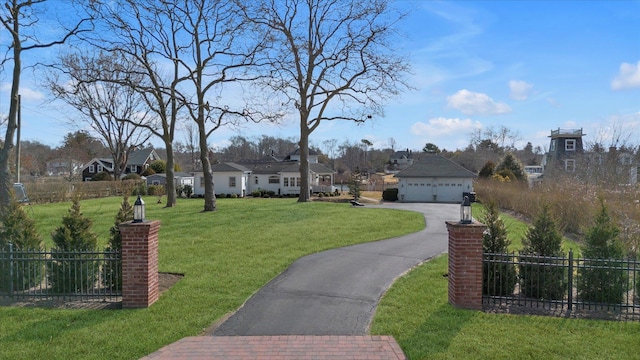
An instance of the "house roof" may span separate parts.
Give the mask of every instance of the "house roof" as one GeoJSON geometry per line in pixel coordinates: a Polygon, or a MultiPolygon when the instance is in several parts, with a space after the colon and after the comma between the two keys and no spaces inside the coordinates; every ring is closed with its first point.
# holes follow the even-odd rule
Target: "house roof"
{"type": "MultiPolygon", "coordinates": [[[[296,162],[287,161],[289,162],[251,163],[243,163],[242,166],[246,166],[247,170],[252,172],[254,174],[278,174],[284,172],[295,173],[299,173],[300,169],[300,164],[296,162]]],[[[320,174],[331,174],[335,172],[319,163],[309,163],[309,167],[311,171],[320,174]]]]}
{"type": "Polygon", "coordinates": [[[421,160],[417,162],[396,174],[395,177],[400,178],[421,178],[442,177],[465,178],[473,178],[477,176],[476,174],[457,164],[437,154],[424,154],[421,160]]]}
{"type": "Polygon", "coordinates": [[[137,150],[131,152],[128,157],[127,166],[134,165],[144,165],[148,158],[153,161],[160,159],[159,155],[155,151],[154,149],[150,148],[143,149],[137,150]]]}
{"type": "MultiPolygon", "coordinates": [[[[182,172],[174,172],[174,178],[180,178],[189,177],[193,177],[194,175],[188,173],[182,172]]],[[[147,180],[149,178],[159,177],[162,178],[166,178],[167,174],[165,173],[157,173],[153,174],[146,176],[147,180]]]]}
{"type": "Polygon", "coordinates": [[[406,158],[408,159],[412,157],[412,151],[408,150],[404,151],[397,151],[393,153],[390,157],[390,159],[399,159],[406,158]]]}
{"type": "MultiPolygon", "coordinates": [[[[289,157],[293,155],[300,155],[300,148],[298,148],[289,154],[288,155],[289,157]]],[[[309,155],[314,156],[319,155],[316,151],[310,148],[309,149],[309,155]]]]}
{"type": "Polygon", "coordinates": [[[84,165],[82,169],[84,170],[88,168],[91,165],[100,165],[105,169],[108,171],[113,171],[113,160],[110,158],[93,158],[84,165]]]}
{"type": "Polygon", "coordinates": [[[245,172],[251,171],[246,167],[233,162],[223,162],[225,163],[220,163],[212,164],[211,166],[212,172],[232,172],[236,171],[245,172]]]}

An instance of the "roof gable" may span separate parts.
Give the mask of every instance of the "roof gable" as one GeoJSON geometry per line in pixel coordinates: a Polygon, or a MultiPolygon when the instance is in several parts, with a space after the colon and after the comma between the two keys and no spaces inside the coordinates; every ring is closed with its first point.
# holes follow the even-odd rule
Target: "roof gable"
{"type": "Polygon", "coordinates": [[[395,177],[400,178],[417,178],[440,177],[467,178],[475,178],[477,175],[463,167],[437,154],[425,154],[419,162],[415,162],[410,166],[396,174],[395,177]]]}
{"type": "Polygon", "coordinates": [[[134,165],[141,165],[145,164],[147,160],[154,161],[160,159],[160,158],[153,148],[146,148],[144,149],[134,151],[129,154],[127,162],[127,166],[134,165]]]}

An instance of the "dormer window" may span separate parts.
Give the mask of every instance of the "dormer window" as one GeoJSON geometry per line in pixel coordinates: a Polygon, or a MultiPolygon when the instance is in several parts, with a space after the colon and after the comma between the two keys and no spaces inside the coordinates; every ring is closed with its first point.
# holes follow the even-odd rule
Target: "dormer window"
{"type": "Polygon", "coordinates": [[[565,142],[565,151],[575,151],[576,149],[576,140],[574,139],[567,139],[565,142]]]}

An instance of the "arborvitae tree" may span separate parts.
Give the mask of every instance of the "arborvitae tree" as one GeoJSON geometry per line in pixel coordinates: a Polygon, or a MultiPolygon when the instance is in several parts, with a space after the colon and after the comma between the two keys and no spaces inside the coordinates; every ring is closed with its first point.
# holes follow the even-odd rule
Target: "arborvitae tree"
{"type": "Polygon", "coordinates": [[[483,166],[479,172],[479,177],[482,178],[491,178],[494,173],[495,167],[496,167],[495,163],[491,161],[487,161],[483,166]]]}
{"type": "Polygon", "coordinates": [[[20,258],[37,258],[38,254],[28,253],[31,251],[42,251],[42,241],[40,236],[36,230],[34,221],[24,212],[22,205],[13,198],[4,213],[0,214],[0,290],[8,290],[11,288],[15,290],[22,290],[27,289],[41,282],[42,274],[42,266],[41,262],[33,261],[19,261],[13,263],[13,269],[11,269],[8,261],[1,261],[3,258],[8,257],[9,242],[11,242],[13,251],[27,252],[20,254],[20,258]],[[14,277],[9,277],[12,272],[14,277]]]}
{"type": "Polygon", "coordinates": [[[361,189],[361,182],[362,184],[360,173],[358,172],[354,172],[356,173],[353,173],[349,180],[348,186],[349,190],[349,194],[353,195],[355,200],[357,201],[360,197],[361,189]]]}
{"type": "Polygon", "coordinates": [[[122,287],[122,268],[121,257],[122,239],[119,227],[119,225],[125,222],[133,220],[133,208],[129,201],[129,196],[125,194],[119,210],[116,215],[114,224],[110,229],[110,236],[108,245],[105,250],[107,252],[113,252],[117,253],[117,259],[114,261],[106,262],[103,267],[102,278],[102,282],[105,287],[112,289],[116,289],[120,290],[122,287]]]}
{"type": "Polygon", "coordinates": [[[511,171],[516,178],[511,180],[526,181],[527,179],[526,173],[525,173],[523,164],[511,153],[507,153],[501,161],[494,170],[497,174],[502,170],[507,170],[511,171]]]}
{"type": "MultiPolygon", "coordinates": [[[[513,294],[517,280],[515,265],[505,262],[505,255],[488,255],[489,259],[495,262],[483,262],[483,294],[504,296],[513,294]]],[[[499,212],[495,201],[489,201],[485,206],[485,215],[481,220],[488,227],[483,236],[483,253],[506,254],[510,245],[505,224],[499,216],[499,212]]]]}
{"type": "Polygon", "coordinates": [[[91,231],[92,221],[81,214],[79,196],[75,196],[71,207],[67,215],[62,218],[62,226],[58,227],[52,234],[52,239],[58,248],[52,250],[53,263],[49,278],[53,291],[60,293],[86,291],[94,287],[100,265],[94,260],[95,256],[88,252],[95,252],[97,245],[97,235],[91,231]]]}
{"type": "Polygon", "coordinates": [[[579,269],[577,286],[579,298],[583,301],[601,303],[621,303],[628,286],[628,277],[626,272],[620,268],[624,265],[618,261],[624,257],[624,248],[618,237],[620,230],[614,223],[608,213],[604,200],[600,198],[600,208],[593,221],[593,225],[586,233],[583,254],[585,267],[579,269]]]}
{"type": "Polygon", "coordinates": [[[564,298],[568,282],[565,278],[565,271],[561,260],[548,258],[544,259],[539,258],[540,256],[547,257],[562,257],[561,243],[562,237],[550,212],[549,206],[545,204],[537,216],[532,226],[528,230],[523,241],[523,250],[519,260],[520,264],[521,291],[528,297],[547,300],[564,298]]]}

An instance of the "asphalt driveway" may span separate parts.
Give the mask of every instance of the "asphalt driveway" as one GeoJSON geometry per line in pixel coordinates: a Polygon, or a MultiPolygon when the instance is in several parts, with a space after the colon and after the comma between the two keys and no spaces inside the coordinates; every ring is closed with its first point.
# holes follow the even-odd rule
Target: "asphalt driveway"
{"type": "Polygon", "coordinates": [[[216,328],[211,335],[218,336],[297,335],[366,335],[370,323],[379,299],[397,278],[413,267],[447,250],[448,235],[444,221],[458,219],[460,206],[456,204],[406,203],[390,203],[381,205],[366,205],[370,207],[383,207],[423,212],[426,222],[426,228],[419,232],[396,238],[330,250],[301,258],[255,294],[234,314],[216,328]]]}

